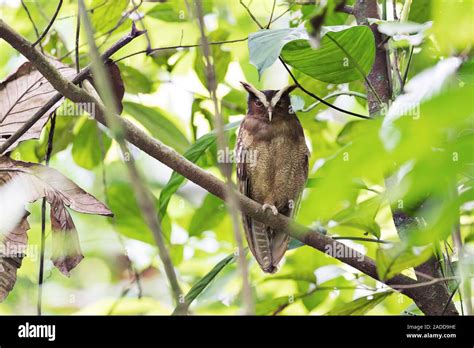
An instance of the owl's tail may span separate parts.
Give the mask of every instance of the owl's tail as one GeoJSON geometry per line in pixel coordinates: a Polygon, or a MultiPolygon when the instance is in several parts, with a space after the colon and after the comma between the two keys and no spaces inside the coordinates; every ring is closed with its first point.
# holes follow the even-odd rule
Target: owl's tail
{"type": "Polygon", "coordinates": [[[278,269],[278,265],[287,250],[289,241],[289,235],[284,232],[273,229],[258,221],[252,219],[245,215],[243,216],[244,224],[244,228],[249,247],[252,253],[263,271],[267,273],[275,273],[278,269]]]}

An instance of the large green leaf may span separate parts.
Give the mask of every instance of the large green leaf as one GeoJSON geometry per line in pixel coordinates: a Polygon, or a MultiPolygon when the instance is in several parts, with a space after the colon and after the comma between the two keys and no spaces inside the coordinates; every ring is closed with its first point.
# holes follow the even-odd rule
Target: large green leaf
{"type": "MultiPolygon", "coordinates": [[[[95,32],[106,32],[115,28],[121,19],[124,11],[126,10],[130,0],[117,0],[111,1],[97,0],[93,0],[89,8],[91,11],[91,19],[95,32]]],[[[125,24],[123,22],[120,27],[120,31],[124,30],[126,26],[129,27],[129,23],[125,24]]]]}
{"type": "Polygon", "coordinates": [[[284,60],[293,67],[314,78],[325,82],[339,84],[361,79],[367,76],[371,69],[375,58],[375,42],[371,29],[365,26],[356,26],[340,31],[331,31],[326,33],[321,40],[321,46],[317,49],[312,48],[309,40],[298,40],[287,43],[281,53],[284,60]]]}
{"type": "Polygon", "coordinates": [[[194,236],[198,235],[202,232],[211,229],[219,224],[222,220],[226,213],[225,203],[220,199],[211,194],[207,194],[203,202],[199,208],[195,212],[191,220],[188,230],[190,236],[194,236]]]}
{"type": "Polygon", "coordinates": [[[74,138],[72,149],[72,157],[77,164],[86,169],[90,170],[99,165],[110,147],[111,143],[111,139],[100,131],[99,130],[96,122],[92,120],[86,120],[84,124],[81,127],[78,133],[74,138]],[[104,154],[102,154],[101,148],[103,148],[104,154]],[[102,139],[98,138],[102,136],[102,139]]]}
{"type": "MultiPolygon", "coordinates": [[[[184,181],[186,179],[176,172],[173,172],[168,182],[161,192],[159,199],[159,204],[160,216],[165,217],[168,204],[173,194],[177,191],[184,181]]],[[[215,143],[216,139],[216,135],[215,131],[213,131],[201,137],[183,154],[186,159],[194,163],[200,158],[209,147],[215,143]]],[[[224,128],[225,131],[232,131],[240,125],[240,121],[236,121],[228,124],[224,128]]]]}
{"type": "Polygon", "coordinates": [[[125,112],[141,123],[151,134],[153,136],[167,145],[172,147],[177,151],[181,153],[184,152],[189,145],[189,141],[179,128],[174,124],[166,114],[166,112],[156,107],[150,107],[131,102],[124,102],[124,108],[125,112]]]}
{"type": "MultiPolygon", "coordinates": [[[[212,58],[212,62],[214,67],[216,82],[219,83],[223,81],[227,72],[228,66],[232,58],[231,52],[223,49],[220,45],[210,45],[210,51],[212,58]]],[[[205,62],[205,57],[201,48],[198,48],[196,51],[194,63],[194,69],[199,79],[204,86],[208,85],[206,73],[205,62]]],[[[208,36],[210,41],[224,41],[229,37],[229,32],[223,29],[219,29],[210,33],[208,36]]]]}
{"type": "Polygon", "coordinates": [[[265,70],[271,66],[278,58],[285,44],[292,41],[303,38],[307,38],[307,33],[302,29],[292,29],[283,28],[285,29],[262,30],[249,35],[248,44],[250,58],[250,62],[257,67],[260,77],[264,70],[265,70]]]}
{"type": "Polygon", "coordinates": [[[377,305],[381,302],[392,293],[390,292],[384,292],[380,293],[377,293],[373,295],[366,297],[359,298],[350,303],[346,303],[333,309],[325,314],[326,315],[342,316],[357,315],[362,315],[366,313],[377,305]]]}
{"type": "Polygon", "coordinates": [[[166,3],[161,3],[156,5],[151,9],[147,12],[147,16],[167,22],[183,22],[186,18],[184,11],[178,9],[170,3],[166,3]]]}
{"type": "Polygon", "coordinates": [[[379,278],[383,280],[387,280],[404,270],[411,267],[416,267],[429,259],[432,254],[432,249],[429,247],[422,248],[418,247],[417,248],[408,246],[404,244],[397,244],[389,246],[380,246],[377,251],[376,258],[377,270],[379,278]]]}
{"type": "Polygon", "coordinates": [[[344,83],[364,78],[370,72],[375,56],[375,47],[374,38],[370,28],[363,26],[346,27],[341,25],[333,27],[322,27],[321,32],[322,38],[319,48],[313,48],[307,34],[301,29],[288,29],[262,30],[249,36],[249,43],[250,60],[257,68],[260,74],[275,62],[280,54],[284,61],[304,73],[316,79],[330,83],[344,83]]]}
{"type": "Polygon", "coordinates": [[[234,263],[236,259],[234,253],[226,257],[213,267],[211,271],[207,273],[207,274],[196,283],[194,284],[185,297],[185,301],[188,306],[201,294],[216,277],[227,265],[234,263]]]}
{"type": "Polygon", "coordinates": [[[123,64],[119,64],[120,72],[125,85],[125,89],[127,93],[135,94],[142,93],[151,93],[153,90],[153,81],[147,76],[140,71],[130,66],[123,64]]]}
{"type": "Polygon", "coordinates": [[[335,215],[332,219],[341,225],[350,226],[363,230],[373,235],[377,238],[380,238],[380,228],[375,221],[375,217],[379,209],[381,202],[381,196],[377,195],[377,196],[351,206],[335,215]]]}

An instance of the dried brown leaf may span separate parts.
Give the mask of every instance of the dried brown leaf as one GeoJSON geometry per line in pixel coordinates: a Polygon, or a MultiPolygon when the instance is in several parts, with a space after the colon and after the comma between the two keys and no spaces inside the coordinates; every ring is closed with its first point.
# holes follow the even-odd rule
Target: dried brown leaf
{"type": "Polygon", "coordinates": [[[27,220],[28,213],[25,210],[23,218],[16,228],[5,234],[0,234],[0,303],[4,301],[13,288],[17,278],[17,271],[21,266],[23,258],[25,254],[27,242],[27,231],[30,227],[27,220]]]}
{"type": "Polygon", "coordinates": [[[112,212],[102,203],[82,189],[55,169],[40,164],[16,161],[6,156],[0,156],[0,248],[0,299],[0,303],[6,297],[13,287],[16,280],[16,271],[21,265],[23,254],[13,253],[14,250],[24,250],[27,243],[27,237],[26,232],[29,228],[25,212],[25,204],[45,197],[51,207],[51,214],[53,253],[52,257],[53,263],[63,274],[67,275],[83,259],[78,236],[75,226],[66,206],[83,213],[111,216],[112,212]]]}
{"type": "Polygon", "coordinates": [[[69,213],[59,197],[55,196],[50,203],[51,207],[50,213],[52,230],[52,242],[53,246],[52,251],[52,260],[54,265],[64,274],[68,276],[70,275],[70,271],[77,266],[84,257],[81,251],[78,234],[73,221],[69,213]]]}
{"type": "MultiPolygon", "coordinates": [[[[24,62],[15,72],[0,83],[0,146],[25,123],[34,115],[36,111],[44,105],[56,94],[56,90],[52,86],[30,62],[24,62]]],[[[62,99],[47,112],[24,134],[11,146],[7,150],[7,152],[13,149],[22,141],[39,137],[42,129],[46,123],[51,113],[64,101],[62,99]]],[[[75,76],[77,71],[54,59],[50,59],[50,63],[54,65],[66,78],[71,79],[75,76]]]]}

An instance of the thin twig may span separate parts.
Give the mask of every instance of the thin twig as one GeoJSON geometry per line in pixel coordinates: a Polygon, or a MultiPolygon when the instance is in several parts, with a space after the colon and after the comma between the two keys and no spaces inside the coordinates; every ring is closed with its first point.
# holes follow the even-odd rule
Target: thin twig
{"type": "MultiPolygon", "coordinates": [[[[28,8],[24,2],[24,0],[21,0],[21,4],[23,8],[27,14],[28,17],[30,21],[31,22],[35,32],[37,39],[41,38],[40,37],[40,35],[35,23],[30,13],[28,8]]],[[[44,52],[42,46],[40,44],[40,49],[43,54],[44,52]]]]}
{"type": "MultiPolygon", "coordinates": [[[[342,92],[337,92],[327,95],[321,99],[325,100],[339,96],[343,95],[354,96],[364,99],[368,99],[366,95],[362,93],[351,91],[340,91],[342,92]]],[[[316,102],[301,110],[301,112],[309,112],[321,103],[320,101],[316,101],[316,102]]]]}
{"type": "MultiPolygon", "coordinates": [[[[112,28],[102,35],[100,37],[106,36],[102,42],[102,43],[98,45],[99,49],[104,45],[116,29],[117,29],[129,18],[132,13],[139,9],[143,2],[143,0],[140,0],[140,2],[137,6],[133,1],[133,8],[128,11],[124,14],[121,17],[117,23],[112,28]]],[[[146,33],[145,31],[145,35],[149,35],[146,33]]]]}
{"type": "MultiPolygon", "coordinates": [[[[315,249],[325,252],[330,245],[333,250],[338,250],[342,252],[332,256],[340,261],[357,269],[361,272],[375,279],[379,280],[374,260],[337,241],[310,228],[298,224],[282,214],[275,216],[264,213],[260,204],[241,194],[236,192],[240,210],[245,214],[269,226],[287,232],[290,236],[315,249]]],[[[226,186],[222,181],[183,157],[174,150],[151,137],[144,131],[126,119],[114,115],[116,122],[120,123],[125,132],[126,139],[132,144],[189,180],[221,199],[225,199],[226,186]]],[[[84,89],[74,88],[74,84],[63,77],[51,63],[43,55],[30,45],[26,39],[17,33],[0,18],[0,37],[17,50],[33,63],[54,88],[76,103],[88,102],[97,104],[96,120],[107,127],[107,122],[101,114],[104,109],[102,105],[84,89]]],[[[422,305],[426,295],[424,289],[414,288],[402,289],[401,292],[412,298],[417,305],[422,305]]],[[[390,280],[395,284],[408,285],[417,283],[417,281],[402,274],[398,274],[390,280]]],[[[425,307],[425,314],[438,313],[437,308],[425,307]]],[[[130,41],[138,34],[132,32],[130,41]]],[[[114,44],[110,50],[119,48],[114,44]]]]}
{"type": "MultiPolygon", "coordinates": [[[[80,31],[80,17],[78,14],[76,23],[75,43],[75,56],[76,72],[79,73],[80,71],[80,62],[79,51],[80,31]]],[[[78,12],[79,14],[79,6],[78,8],[78,12]]]]}
{"type": "Polygon", "coordinates": [[[44,31],[41,35],[32,45],[33,47],[35,46],[42,41],[43,38],[45,37],[52,26],[62,6],[63,2],[63,0],[59,0],[59,2],[56,9],[54,14],[45,30],[44,31]]]}
{"type": "Polygon", "coordinates": [[[104,119],[108,125],[124,156],[126,166],[134,189],[137,202],[144,218],[148,226],[152,232],[159,251],[159,255],[164,267],[166,275],[173,293],[175,304],[179,306],[182,302],[182,294],[172,262],[164,240],[161,228],[150,193],[144,184],[140,174],[135,165],[124,138],[125,132],[121,123],[117,121],[117,105],[112,89],[112,85],[106,71],[94,40],[92,26],[85,7],[84,0],[79,0],[82,19],[87,35],[90,47],[90,53],[92,60],[91,67],[94,73],[96,84],[100,91],[105,104],[104,106],[96,99],[83,90],[81,90],[85,97],[90,98],[99,109],[100,114],[104,116],[104,119]]]}
{"type": "MultiPolygon", "coordinates": [[[[279,60],[283,65],[285,69],[288,73],[296,85],[305,93],[310,96],[329,107],[341,112],[354,116],[365,119],[370,119],[370,117],[346,110],[345,110],[327,102],[323,99],[308,90],[302,86],[291,71],[291,70],[288,66],[284,61],[280,55],[279,60]]],[[[246,9],[249,15],[255,23],[260,29],[265,29],[261,24],[255,17],[248,6],[244,4],[242,0],[240,0],[240,4],[246,9]]]]}
{"type": "Polygon", "coordinates": [[[288,8],[279,15],[272,20],[271,23],[272,24],[278,20],[282,17],[291,10],[289,9],[291,8],[288,8]]]}
{"type": "MultiPolygon", "coordinates": [[[[179,44],[181,45],[163,47],[153,48],[149,50],[148,49],[135,52],[119,58],[114,60],[115,62],[119,62],[123,60],[140,54],[144,54],[151,55],[155,52],[166,50],[177,49],[185,49],[190,48],[201,47],[202,45],[201,44],[197,44],[183,45],[179,44]]],[[[223,41],[211,42],[207,43],[212,46],[213,45],[219,45],[231,43],[237,43],[241,42],[246,41],[249,39],[247,38],[240,38],[242,39],[238,39],[223,41]]]]}
{"type": "Polygon", "coordinates": [[[405,85],[407,81],[409,69],[411,64],[413,54],[414,46],[411,46],[409,54],[408,60],[404,73],[402,83],[402,90],[403,90],[405,85]]]}
{"type": "Polygon", "coordinates": [[[242,1],[244,0],[240,0],[240,4],[244,7],[251,18],[258,26],[260,29],[264,29],[263,25],[259,22],[253,14],[249,7],[242,1]]]}
{"type": "Polygon", "coordinates": [[[311,92],[301,85],[282,58],[280,57],[280,61],[283,65],[294,82],[303,92],[317,100],[321,103],[331,108],[341,112],[347,114],[360,118],[367,119],[371,119],[369,116],[363,115],[350,111],[340,108],[330,103],[329,103],[322,98],[311,92]]]}
{"type": "Polygon", "coordinates": [[[272,24],[272,19],[273,17],[276,4],[276,1],[278,0],[274,0],[273,3],[273,4],[270,16],[268,22],[266,26],[266,29],[269,29],[271,24],[272,24]]]}
{"type": "Polygon", "coordinates": [[[378,243],[385,244],[393,244],[392,242],[379,239],[370,238],[358,237],[351,237],[339,236],[335,236],[331,238],[335,240],[352,240],[361,241],[378,243]]]}
{"type": "MultiPolygon", "coordinates": [[[[46,198],[43,198],[42,202],[41,219],[41,233],[40,256],[39,274],[38,281],[38,289],[37,308],[37,312],[40,317],[42,314],[42,300],[44,277],[44,264],[45,256],[46,218],[46,198]]],[[[56,121],[56,114],[55,111],[52,115],[50,128],[48,136],[47,147],[45,155],[45,163],[48,167],[50,160],[53,149],[53,144],[56,121]]]]}
{"type": "MultiPolygon", "coordinates": [[[[254,306],[252,293],[249,281],[249,276],[243,244],[242,234],[238,217],[237,202],[235,195],[235,189],[232,180],[232,166],[227,163],[223,163],[219,166],[226,180],[226,201],[232,221],[234,234],[238,249],[238,262],[242,278],[243,286],[242,290],[243,302],[245,310],[245,314],[250,315],[254,314],[254,306]]],[[[219,151],[225,151],[227,144],[224,129],[224,122],[220,110],[216,92],[217,88],[216,76],[213,64],[211,60],[211,52],[207,37],[205,33],[205,28],[201,0],[196,0],[196,7],[197,15],[201,36],[202,49],[206,63],[206,73],[208,85],[208,89],[214,106],[214,115],[217,131],[217,141],[219,151]]]]}
{"type": "MultiPolygon", "coordinates": [[[[0,155],[4,153],[12,145],[24,134],[46,113],[60,101],[63,97],[62,93],[57,93],[39,109],[35,113],[30,119],[26,122],[11,136],[0,146],[0,155]]],[[[104,62],[106,61],[114,54],[123,47],[136,38],[145,33],[134,29],[129,33],[127,34],[119,40],[107,50],[103,53],[101,57],[104,62]]],[[[91,69],[90,65],[79,72],[72,80],[71,82],[76,85],[83,81],[90,76],[91,69]]]]}
{"type": "Polygon", "coordinates": [[[409,285],[403,284],[390,284],[390,287],[397,289],[411,289],[428,286],[439,282],[444,282],[447,280],[457,280],[460,278],[454,276],[452,277],[434,278],[434,279],[424,282],[418,282],[415,284],[407,284],[409,285]]]}

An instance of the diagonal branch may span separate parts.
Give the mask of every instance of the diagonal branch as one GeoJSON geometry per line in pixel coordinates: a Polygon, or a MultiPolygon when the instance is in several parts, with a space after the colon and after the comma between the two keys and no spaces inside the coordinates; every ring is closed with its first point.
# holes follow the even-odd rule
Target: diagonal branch
{"type": "MultiPolygon", "coordinates": [[[[338,250],[337,254],[331,256],[369,276],[386,284],[408,285],[417,284],[416,280],[400,274],[385,282],[378,278],[376,267],[374,260],[339,242],[310,228],[298,224],[282,214],[276,216],[265,214],[260,204],[241,194],[236,192],[239,207],[241,211],[255,219],[264,223],[268,226],[285,230],[289,235],[305,244],[325,253],[329,250],[338,250]]],[[[155,139],[126,119],[115,116],[115,122],[119,122],[125,133],[125,139],[143,151],[217,197],[225,200],[226,189],[225,184],[214,176],[183,157],[174,150],[155,139]]],[[[26,40],[0,19],[0,36],[27,58],[41,71],[47,80],[61,93],[76,103],[87,102],[96,102],[94,98],[85,91],[80,89],[78,94],[71,86],[64,87],[73,83],[65,80],[41,53],[27,44],[26,40]]],[[[425,290],[416,286],[415,288],[402,289],[401,292],[413,299],[419,306],[425,298],[425,290]]],[[[101,104],[97,104],[96,120],[107,127],[107,122],[101,112],[101,104]]],[[[438,304],[443,307],[446,303],[442,301],[438,304]]],[[[425,314],[432,314],[427,308],[425,314]]]]}

